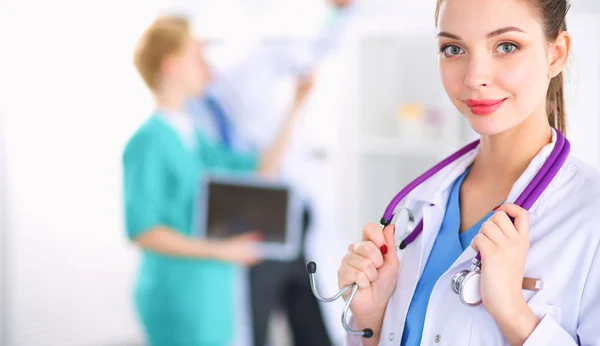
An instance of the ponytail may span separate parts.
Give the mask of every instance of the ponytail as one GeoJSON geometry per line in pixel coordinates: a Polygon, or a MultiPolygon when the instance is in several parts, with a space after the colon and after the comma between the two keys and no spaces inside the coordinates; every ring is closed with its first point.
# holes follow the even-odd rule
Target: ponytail
{"type": "Polygon", "coordinates": [[[563,73],[561,72],[555,77],[551,79],[548,89],[546,99],[546,110],[548,119],[550,126],[554,127],[566,135],[567,126],[566,125],[566,116],[564,92],[564,82],[563,73]]]}

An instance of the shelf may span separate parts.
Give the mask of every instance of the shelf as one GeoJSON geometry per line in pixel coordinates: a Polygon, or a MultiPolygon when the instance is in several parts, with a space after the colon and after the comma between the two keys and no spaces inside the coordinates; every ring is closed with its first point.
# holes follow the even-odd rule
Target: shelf
{"type": "Polygon", "coordinates": [[[441,141],[432,141],[428,143],[425,143],[421,140],[415,139],[414,141],[406,138],[386,138],[370,136],[371,137],[366,137],[359,141],[358,146],[358,152],[363,155],[375,155],[410,156],[417,156],[438,157],[443,155],[447,152],[448,144],[441,141]]]}

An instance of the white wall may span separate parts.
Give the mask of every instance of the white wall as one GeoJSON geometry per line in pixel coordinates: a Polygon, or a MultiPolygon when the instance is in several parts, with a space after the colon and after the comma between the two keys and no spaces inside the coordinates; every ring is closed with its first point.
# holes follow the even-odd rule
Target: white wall
{"type": "Polygon", "coordinates": [[[6,263],[5,238],[7,234],[7,214],[7,206],[6,193],[7,185],[5,155],[5,140],[2,111],[0,108],[0,345],[7,345],[5,327],[5,304],[6,295],[5,293],[6,277],[5,273],[6,267],[6,263]]]}
{"type": "Polygon", "coordinates": [[[107,345],[139,340],[139,334],[130,305],[130,289],[137,255],[123,239],[120,200],[120,155],[125,139],[149,112],[150,100],[131,65],[131,49],[141,30],[151,18],[156,3],[145,1],[16,1],[2,2],[2,31],[1,95],[7,144],[8,228],[4,254],[7,259],[7,331],[3,334],[9,346],[107,345]]]}
{"type": "MultiPolygon", "coordinates": [[[[567,135],[572,145],[572,153],[600,170],[600,96],[600,64],[600,48],[597,43],[600,38],[600,6],[596,6],[595,10],[586,12],[587,6],[581,8],[573,7],[568,17],[568,28],[573,40],[572,53],[572,58],[567,68],[566,81],[566,88],[567,94],[566,99],[568,126],[567,135]]],[[[574,2],[574,6],[579,4],[574,2]]]]}

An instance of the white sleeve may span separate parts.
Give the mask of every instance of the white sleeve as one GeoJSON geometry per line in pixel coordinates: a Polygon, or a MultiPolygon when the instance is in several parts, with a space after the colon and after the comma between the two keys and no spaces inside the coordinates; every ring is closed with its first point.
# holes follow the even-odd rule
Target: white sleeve
{"type": "Polygon", "coordinates": [[[560,346],[579,345],[600,345],[600,247],[596,251],[589,270],[587,279],[581,299],[578,327],[576,332],[578,340],[574,339],[555,319],[548,315],[544,316],[541,321],[525,343],[524,346],[542,345],[560,346]]]}
{"type": "Polygon", "coordinates": [[[358,1],[354,0],[353,3],[342,9],[334,9],[329,19],[313,39],[299,39],[284,41],[270,42],[267,40],[259,44],[252,52],[247,60],[253,62],[246,65],[251,69],[255,69],[257,65],[267,66],[278,75],[282,76],[303,75],[316,65],[327,55],[337,47],[345,35],[352,20],[360,12],[358,1]]]}
{"type": "Polygon", "coordinates": [[[318,33],[315,39],[308,42],[305,46],[301,47],[304,50],[293,52],[289,55],[295,56],[295,66],[293,66],[295,74],[304,74],[309,69],[320,61],[340,44],[348,30],[351,23],[358,15],[360,11],[359,7],[361,2],[355,0],[345,8],[339,10],[337,9],[332,10],[331,16],[322,29],[318,33]]]}

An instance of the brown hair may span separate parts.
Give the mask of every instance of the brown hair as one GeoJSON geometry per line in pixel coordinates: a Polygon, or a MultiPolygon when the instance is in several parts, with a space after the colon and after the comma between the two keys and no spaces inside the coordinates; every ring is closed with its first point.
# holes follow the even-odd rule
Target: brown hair
{"type": "MultiPolygon", "coordinates": [[[[566,19],[566,15],[570,7],[569,0],[528,0],[534,11],[541,21],[543,28],[545,37],[549,43],[556,39],[561,32],[567,30],[566,19]]],[[[564,82],[563,73],[561,72],[550,81],[546,97],[546,108],[549,124],[566,135],[566,117],[564,91],[564,82]]],[[[437,0],[435,15],[435,26],[438,22],[440,7],[444,0],[437,0]]]]}
{"type": "Polygon", "coordinates": [[[134,51],[133,62],[135,67],[147,86],[152,90],[155,90],[158,84],[160,75],[161,65],[164,59],[172,54],[179,53],[183,48],[187,38],[191,35],[188,21],[185,18],[172,16],[161,16],[154,21],[143,33],[136,44],[134,51]]]}

